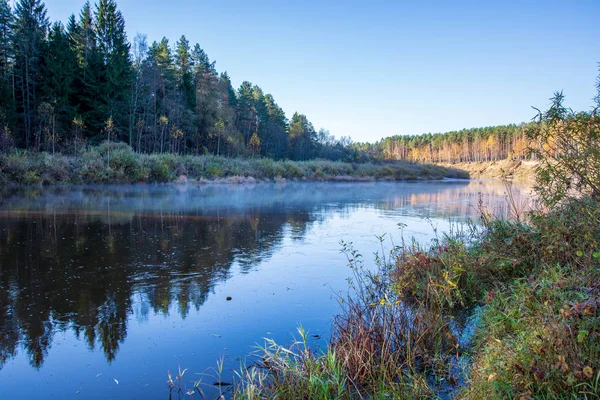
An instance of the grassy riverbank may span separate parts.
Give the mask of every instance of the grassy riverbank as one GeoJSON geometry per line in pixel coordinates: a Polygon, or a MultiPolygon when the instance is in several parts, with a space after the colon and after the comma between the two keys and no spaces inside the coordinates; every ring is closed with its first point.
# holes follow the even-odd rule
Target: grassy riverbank
{"type": "Polygon", "coordinates": [[[354,275],[349,296],[341,301],[342,310],[334,320],[329,347],[317,355],[309,349],[304,338],[288,349],[268,341],[258,366],[241,369],[235,397],[241,399],[277,398],[328,399],[378,398],[539,399],[600,399],[600,154],[596,145],[600,132],[600,117],[597,111],[576,113],[563,107],[563,93],[555,93],[550,110],[540,114],[540,123],[529,134],[530,141],[554,144],[531,150],[539,161],[535,171],[535,189],[539,204],[532,211],[524,212],[507,190],[507,203],[514,216],[500,221],[481,209],[481,222],[439,237],[428,247],[404,242],[389,251],[381,251],[377,257],[377,272],[362,268],[362,256],[347,245],[345,250],[354,275]]]}
{"type": "Polygon", "coordinates": [[[268,341],[258,366],[242,370],[235,397],[242,399],[277,398],[426,398],[447,396],[468,399],[507,398],[599,398],[600,390],[600,209],[596,201],[586,199],[567,203],[548,213],[539,211],[530,214],[528,220],[495,220],[484,213],[481,228],[473,226],[440,238],[427,248],[408,242],[378,256],[378,271],[368,271],[362,267],[362,257],[348,245],[345,249],[354,275],[351,295],[342,302],[342,312],[335,320],[329,348],[315,355],[306,344],[306,333],[300,330],[299,341],[289,349],[268,341]],[[468,332],[477,326],[474,337],[468,332]]]}
{"type": "Polygon", "coordinates": [[[228,183],[262,181],[297,180],[336,181],[402,180],[438,179],[447,178],[468,178],[468,174],[460,170],[431,165],[402,162],[384,162],[348,163],[319,160],[305,161],[275,161],[263,158],[230,158],[211,156],[185,156],[173,154],[139,154],[132,151],[126,144],[105,143],[96,147],[91,147],[77,156],[52,155],[47,153],[31,153],[20,151],[5,155],[0,155],[0,184],[108,183],[166,182],[205,181],[216,181],[228,183]]]}

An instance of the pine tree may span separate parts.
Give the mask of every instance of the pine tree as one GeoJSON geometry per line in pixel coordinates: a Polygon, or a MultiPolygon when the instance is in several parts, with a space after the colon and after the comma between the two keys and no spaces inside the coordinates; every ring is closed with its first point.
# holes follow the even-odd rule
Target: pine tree
{"type": "Polygon", "coordinates": [[[94,21],[92,9],[89,1],[85,2],[79,15],[79,20],[77,23],[74,15],[71,16],[67,27],[71,41],[73,49],[76,52],[79,64],[82,69],[83,80],[87,82],[88,78],[87,74],[92,63],[93,55],[96,51],[96,37],[94,29],[94,21]]]}
{"type": "Polygon", "coordinates": [[[238,90],[237,95],[237,119],[236,126],[243,136],[245,145],[249,143],[250,138],[257,130],[257,126],[256,113],[254,107],[253,87],[251,83],[247,81],[244,81],[238,90]]]}
{"type": "Polygon", "coordinates": [[[14,88],[13,59],[14,57],[12,35],[14,18],[8,0],[0,0],[0,134],[6,141],[8,138],[8,132],[15,119],[15,104],[14,99],[15,93],[14,88]]]}
{"type": "Polygon", "coordinates": [[[163,117],[168,120],[171,111],[174,97],[175,81],[175,72],[173,60],[170,47],[167,39],[163,38],[160,43],[153,42],[148,52],[148,60],[146,77],[151,98],[148,105],[149,110],[147,124],[152,130],[151,150],[155,152],[164,147],[163,138],[164,140],[164,125],[160,122],[163,117]]]}
{"type": "Polygon", "coordinates": [[[305,115],[295,112],[289,126],[290,157],[296,160],[303,160],[310,159],[313,155],[313,151],[316,140],[316,133],[313,125],[308,120],[305,115]]]}
{"type": "Polygon", "coordinates": [[[72,97],[74,86],[73,84],[77,75],[77,59],[75,54],[70,45],[70,41],[62,23],[58,22],[52,26],[49,35],[46,53],[42,73],[43,100],[52,106],[58,118],[57,124],[53,124],[53,136],[52,140],[53,148],[57,140],[56,135],[60,135],[66,133],[69,129],[71,122],[75,116],[72,97]]]}
{"type": "Polygon", "coordinates": [[[178,89],[185,99],[187,107],[191,109],[195,106],[194,85],[193,80],[192,64],[189,41],[183,35],[176,44],[175,58],[177,85],[178,89]]]}
{"type": "Polygon", "coordinates": [[[265,105],[269,116],[267,124],[264,129],[265,142],[269,144],[264,146],[264,152],[267,157],[278,159],[285,158],[288,153],[289,142],[286,130],[287,128],[287,119],[283,110],[275,101],[271,94],[265,94],[264,99],[265,105]]]}
{"type": "Polygon", "coordinates": [[[88,1],[83,6],[77,22],[74,16],[70,17],[67,29],[72,49],[76,55],[78,62],[78,72],[73,88],[76,109],[88,131],[88,135],[98,140],[102,140],[101,132],[104,127],[105,115],[101,100],[101,88],[105,73],[101,57],[97,48],[92,7],[88,1]]]}
{"type": "Polygon", "coordinates": [[[124,132],[127,121],[126,114],[121,110],[126,110],[130,96],[132,76],[132,64],[130,56],[130,48],[125,31],[125,24],[124,19],[114,0],[100,0],[96,8],[95,18],[96,16],[95,28],[98,50],[105,69],[105,79],[102,83],[100,92],[103,99],[105,110],[105,118],[114,118],[116,132],[124,132]]]}
{"type": "Polygon", "coordinates": [[[232,85],[231,80],[227,72],[225,70],[220,76],[220,81],[224,89],[223,93],[226,93],[227,102],[230,107],[235,108],[237,104],[237,100],[235,92],[232,85]]]}
{"type": "Polygon", "coordinates": [[[235,126],[236,116],[236,109],[237,99],[229,77],[227,72],[223,72],[219,78],[218,89],[219,93],[218,110],[218,119],[214,126],[214,130],[217,136],[217,146],[216,155],[226,154],[229,156],[234,155],[238,156],[244,152],[244,144],[242,136],[235,126]]]}
{"type": "Polygon", "coordinates": [[[214,131],[215,123],[218,122],[218,102],[219,98],[218,83],[218,76],[215,67],[215,63],[210,61],[208,56],[200,46],[196,44],[192,52],[192,58],[194,69],[195,95],[195,101],[197,121],[197,137],[194,139],[208,148],[211,147],[216,152],[217,143],[219,139],[218,135],[213,135],[214,131]]]}
{"type": "Polygon", "coordinates": [[[12,43],[13,17],[10,5],[9,5],[8,0],[0,0],[0,80],[8,85],[10,79],[12,55],[11,52],[13,46],[12,43]]]}
{"type": "Polygon", "coordinates": [[[132,51],[133,61],[133,74],[129,118],[129,143],[133,148],[137,148],[137,152],[141,151],[141,145],[144,123],[143,117],[138,116],[138,112],[142,103],[144,104],[143,98],[148,96],[147,85],[145,81],[145,66],[147,58],[148,48],[146,36],[138,33],[135,38],[132,51]],[[134,128],[137,133],[137,140],[134,140],[134,128]]]}
{"type": "MultiPolygon", "coordinates": [[[[21,141],[25,147],[29,147],[32,143],[39,93],[42,53],[49,25],[44,4],[41,0],[21,0],[16,4],[15,13],[15,21],[13,37],[15,48],[15,72],[18,90],[16,98],[22,119],[25,136],[21,141]]],[[[38,135],[37,148],[40,144],[38,135]]]]}

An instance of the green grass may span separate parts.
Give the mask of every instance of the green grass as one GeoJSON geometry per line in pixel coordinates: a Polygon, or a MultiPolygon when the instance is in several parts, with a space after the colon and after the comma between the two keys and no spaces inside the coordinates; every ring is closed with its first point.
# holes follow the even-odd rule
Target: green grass
{"type": "Polygon", "coordinates": [[[586,198],[567,202],[549,213],[537,213],[532,216],[527,238],[521,239],[521,243],[510,243],[504,253],[514,258],[516,245],[525,270],[495,291],[487,293],[485,310],[473,350],[474,365],[472,369],[470,385],[463,391],[462,398],[538,398],[549,399],[572,398],[600,398],[600,268],[600,208],[596,201],[586,198]]]}
{"type": "Polygon", "coordinates": [[[351,295],[341,301],[341,312],[334,320],[330,344],[324,352],[313,353],[306,344],[306,333],[300,329],[300,340],[287,349],[269,340],[262,350],[258,367],[243,368],[239,371],[235,399],[290,398],[310,399],[393,398],[410,399],[439,397],[444,392],[461,399],[516,398],[522,399],[600,398],[600,206],[596,200],[583,198],[565,203],[550,212],[536,211],[525,219],[501,220],[490,219],[484,212],[482,226],[471,226],[436,239],[430,247],[404,242],[389,251],[381,250],[377,258],[378,271],[370,271],[362,267],[362,257],[349,244],[343,245],[354,277],[350,280],[351,295]],[[466,319],[475,309],[479,320],[474,338],[466,342],[459,340],[466,319]],[[468,360],[466,369],[455,368],[459,360],[468,360]]]}
{"type": "Polygon", "coordinates": [[[54,155],[21,151],[15,151],[9,154],[0,155],[0,184],[43,184],[66,183],[105,183],[174,182],[183,178],[199,181],[246,182],[255,180],[268,181],[295,180],[326,181],[396,180],[435,179],[450,178],[468,178],[468,173],[436,166],[404,162],[348,163],[323,160],[301,161],[278,161],[260,158],[227,158],[208,155],[200,156],[169,154],[137,154],[127,144],[106,142],[98,146],[88,148],[77,156],[54,155]]]}

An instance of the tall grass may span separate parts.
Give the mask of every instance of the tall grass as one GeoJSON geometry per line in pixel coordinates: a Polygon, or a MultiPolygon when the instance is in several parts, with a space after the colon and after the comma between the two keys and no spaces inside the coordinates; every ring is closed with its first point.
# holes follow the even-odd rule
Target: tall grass
{"type": "Polygon", "coordinates": [[[302,339],[288,349],[270,341],[263,349],[259,366],[241,369],[234,397],[242,399],[275,398],[427,398],[445,396],[469,399],[505,398],[600,398],[600,207],[596,200],[586,198],[566,203],[550,212],[537,211],[511,220],[497,220],[484,213],[481,227],[474,226],[439,237],[428,247],[405,241],[388,251],[380,250],[375,271],[363,267],[361,255],[348,244],[343,244],[352,273],[349,296],[340,300],[341,312],[334,320],[331,339],[325,351],[314,353],[307,347],[304,330],[299,330],[302,339]],[[465,316],[474,315],[480,320],[473,341],[462,340],[465,316]]]}
{"type": "Polygon", "coordinates": [[[257,180],[314,180],[331,181],[441,179],[446,177],[453,178],[468,178],[468,173],[436,166],[404,162],[361,163],[357,164],[322,160],[302,161],[276,160],[257,158],[228,158],[209,155],[199,156],[168,154],[139,154],[123,143],[106,142],[98,146],[88,148],[76,156],[51,155],[47,153],[32,153],[24,151],[15,151],[9,154],[0,155],[0,184],[52,184],[60,182],[75,183],[125,183],[148,182],[171,182],[184,179],[222,181],[235,183],[257,180]]]}
{"type": "Polygon", "coordinates": [[[334,380],[345,384],[337,386],[337,391],[319,392],[321,398],[416,398],[450,396],[466,399],[600,399],[600,153],[597,145],[600,129],[599,108],[577,114],[563,106],[562,91],[553,97],[550,109],[539,114],[539,122],[527,134],[533,143],[546,143],[530,149],[540,162],[536,174],[536,193],[546,208],[523,215],[509,191],[509,207],[515,214],[512,220],[498,220],[482,212],[482,229],[472,229],[469,235],[447,234],[425,248],[413,244],[394,247],[388,257],[378,256],[376,273],[360,268],[360,254],[346,247],[354,277],[350,283],[354,293],[342,304],[341,314],[335,319],[330,347],[322,354],[293,357],[286,363],[277,362],[280,353],[265,349],[270,361],[261,372],[261,379],[254,382],[251,370],[244,374],[237,393],[240,398],[312,398],[308,383],[334,380]],[[480,318],[473,342],[460,340],[456,322],[465,313],[480,318]],[[303,371],[312,364],[311,374],[295,373],[292,379],[280,379],[289,371],[303,371]],[[459,358],[469,360],[462,376],[456,374],[459,358]],[[336,361],[334,369],[325,361],[330,358],[336,361]]]}

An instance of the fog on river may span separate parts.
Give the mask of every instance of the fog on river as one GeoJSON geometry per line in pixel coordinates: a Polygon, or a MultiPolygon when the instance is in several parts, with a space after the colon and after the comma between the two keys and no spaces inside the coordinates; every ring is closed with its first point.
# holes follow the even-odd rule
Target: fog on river
{"type": "MultiPolygon", "coordinates": [[[[379,249],[377,235],[386,234],[386,246],[401,239],[400,225],[405,236],[426,242],[432,238],[434,226],[440,233],[470,218],[477,220],[479,199],[498,217],[508,213],[504,186],[498,182],[472,181],[448,181],[420,183],[298,183],[242,185],[185,185],[77,186],[0,190],[0,384],[4,398],[72,398],[78,394],[86,398],[168,398],[167,371],[188,368],[184,381],[189,388],[202,376],[208,391],[216,373],[217,359],[224,358],[225,371],[220,380],[228,380],[253,349],[266,336],[286,345],[299,323],[310,331],[314,346],[325,346],[333,315],[338,311],[337,296],[347,292],[346,279],[350,273],[339,241],[351,242],[364,255],[367,266],[373,263],[371,255],[379,249]]],[[[529,197],[529,189],[517,186],[512,188],[518,203],[529,197]]]]}

